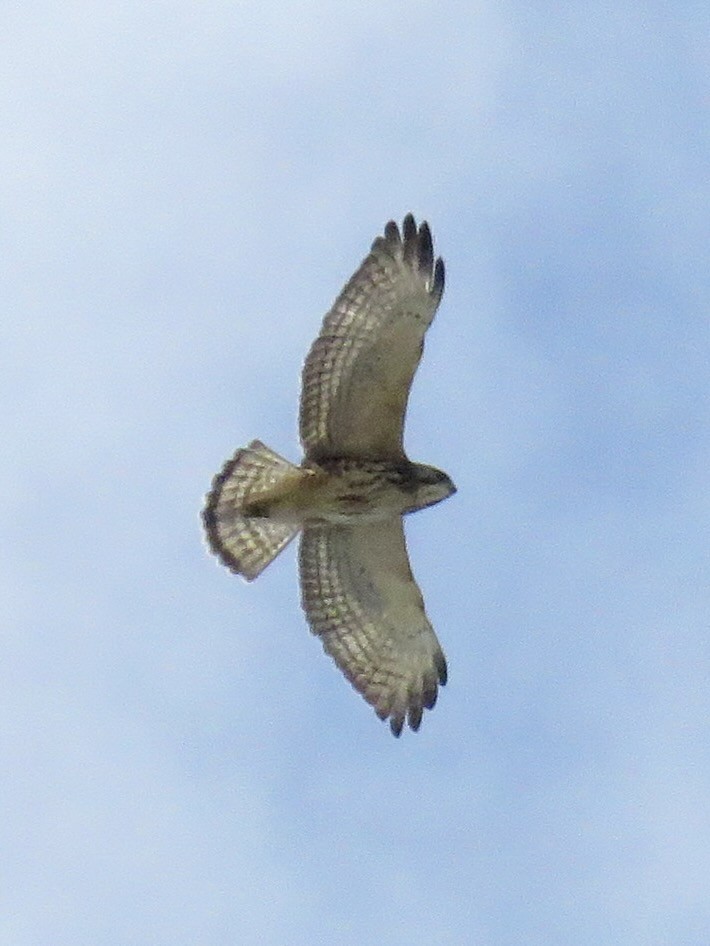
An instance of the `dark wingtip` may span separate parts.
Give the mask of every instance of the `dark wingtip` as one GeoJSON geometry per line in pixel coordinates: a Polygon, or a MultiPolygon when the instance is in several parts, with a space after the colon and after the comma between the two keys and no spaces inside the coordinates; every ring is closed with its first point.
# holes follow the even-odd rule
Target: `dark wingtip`
{"type": "Polygon", "coordinates": [[[419,229],[417,252],[417,259],[419,270],[428,277],[431,273],[433,262],[433,246],[431,234],[428,224],[424,221],[419,229]]]}
{"type": "Polygon", "coordinates": [[[415,239],[417,234],[417,229],[414,216],[409,212],[404,218],[402,231],[404,240],[405,242],[409,242],[415,239]]]}
{"type": "Polygon", "coordinates": [[[427,222],[423,221],[418,228],[413,214],[409,213],[404,217],[401,234],[392,220],[385,227],[385,242],[391,245],[393,240],[401,241],[405,261],[415,266],[428,281],[430,293],[438,302],[443,294],[445,283],[445,268],[443,260],[439,257],[434,260],[433,242],[430,228],[427,222]]]}
{"type": "Polygon", "coordinates": [[[416,261],[418,250],[417,228],[413,215],[410,213],[405,216],[402,229],[403,249],[404,259],[409,262],[416,261]]]}
{"type": "Polygon", "coordinates": [[[439,681],[442,686],[446,685],[448,678],[447,662],[442,652],[441,652],[435,656],[435,664],[439,677],[439,681]]]}
{"type": "Polygon", "coordinates": [[[431,675],[428,675],[423,682],[422,691],[422,703],[425,708],[432,709],[436,704],[438,696],[438,677],[432,671],[431,675]]]}
{"type": "Polygon", "coordinates": [[[423,708],[421,705],[416,704],[409,708],[408,719],[408,724],[411,730],[415,732],[418,731],[422,720],[423,708]]]}
{"type": "Polygon", "coordinates": [[[404,717],[394,716],[390,718],[390,728],[392,733],[396,738],[400,737],[402,730],[404,721],[404,717]]]}
{"type": "Polygon", "coordinates": [[[443,259],[440,256],[436,261],[434,268],[434,273],[430,292],[439,299],[443,293],[445,284],[445,268],[443,259]]]}
{"type": "Polygon", "coordinates": [[[384,232],[384,237],[387,242],[401,244],[401,238],[398,226],[396,222],[391,220],[385,225],[384,232]]]}

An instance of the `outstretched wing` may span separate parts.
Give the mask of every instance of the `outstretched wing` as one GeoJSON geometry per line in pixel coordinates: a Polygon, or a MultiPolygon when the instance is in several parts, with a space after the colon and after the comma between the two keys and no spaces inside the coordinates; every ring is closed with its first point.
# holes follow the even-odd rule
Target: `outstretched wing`
{"type": "Polygon", "coordinates": [[[382,235],[375,240],[368,256],[344,288],[322,323],[321,333],[312,345],[303,370],[300,415],[300,435],[307,458],[314,460],[327,456],[347,456],[401,459],[403,455],[403,427],[410,386],[422,353],[424,336],[440,302],[444,287],[444,264],[440,257],[434,262],[432,240],[427,222],[418,227],[410,214],[404,220],[401,234],[395,222],[388,222],[382,235]]]}
{"type": "Polygon", "coordinates": [[[410,570],[401,516],[386,520],[353,525],[309,525],[304,529],[300,550],[300,570],[302,601],[312,632],[321,638],[324,648],[352,684],[374,708],[381,720],[389,717],[392,732],[398,737],[406,718],[412,730],[418,730],[424,708],[432,708],[436,702],[439,683],[445,684],[447,675],[445,657],[425,612],[422,596],[410,570]]]}

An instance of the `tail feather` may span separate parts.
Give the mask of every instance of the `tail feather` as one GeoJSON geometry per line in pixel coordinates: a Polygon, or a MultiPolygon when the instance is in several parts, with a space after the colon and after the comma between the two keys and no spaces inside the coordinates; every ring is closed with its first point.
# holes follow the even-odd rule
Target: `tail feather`
{"type": "Polygon", "coordinates": [[[255,504],[284,487],[288,480],[302,476],[301,470],[258,441],[253,441],[248,447],[238,450],[215,478],[208,494],[202,516],[209,548],[229,569],[250,581],[257,577],[299,531],[299,524],[279,522],[268,518],[245,514],[244,509],[255,504]]]}

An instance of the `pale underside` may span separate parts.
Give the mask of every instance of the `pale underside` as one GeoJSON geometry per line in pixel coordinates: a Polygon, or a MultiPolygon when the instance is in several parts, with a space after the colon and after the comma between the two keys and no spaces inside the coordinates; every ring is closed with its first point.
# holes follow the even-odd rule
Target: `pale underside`
{"type": "Polygon", "coordinates": [[[441,259],[434,260],[428,225],[418,227],[408,214],[401,230],[391,221],[330,309],[303,369],[299,426],[306,459],[300,470],[256,441],[236,454],[215,479],[203,516],[210,546],[229,568],[249,579],[255,578],[301,528],[300,573],[303,607],[312,630],[350,681],[398,736],[405,721],[417,730],[424,710],[435,705],[438,685],[446,682],[446,660],[425,612],[421,594],[410,571],[401,515],[358,516],[357,507],[373,501],[366,473],[374,461],[398,468],[409,465],[403,448],[403,431],[409,391],[422,352],[424,336],[443,294],[444,268],[441,259]],[[278,516],[268,517],[274,495],[294,485],[294,498],[308,491],[307,478],[335,469],[333,462],[346,458],[362,465],[363,475],[348,487],[351,515],[327,521],[313,509],[284,522],[283,503],[278,516]],[[304,476],[303,489],[296,481],[304,476]]]}
{"type": "Polygon", "coordinates": [[[446,663],[442,650],[425,613],[422,597],[410,571],[401,516],[377,522],[339,526],[305,526],[300,549],[300,574],[303,606],[313,632],[320,637],[324,647],[353,685],[375,709],[381,719],[389,718],[392,731],[398,736],[406,719],[413,729],[418,729],[424,708],[431,708],[436,703],[438,683],[446,683],[446,663]]]}
{"type": "MultiPolygon", "coordinates": [[[[403,435],[409,391],[422,354],[424,337],[439,304],[445,283],[443,261],[435,261],[428,225],[417,228],[411,216],[406,217],[402,231],[391,221],[334,303],[307,358],[303,372],[299,431],[307,459],[338,456],[377,460],[405,458],[403,435]]],[[[405,717],[414,730],[419,726],[423,707],[434,706],[438,683],[446,681],[446,664],[410,569],[401,516],[380,522],[357,525],[305,527],[301,543],[300,568],[303,605],[312,630],[351,682],[399,734],[405,717]]]]}
{"type": "Polygon", "coordinates": [[[385,236],[375,239],[370,253],[342,291],[327,316],[305,362],[302,378],[300,433],[306,456],[317,460],[321,456],[347,456],[382,459],[404,457],[403,430],[410,387],[422,353],[424,337],[439,304],[444,284],[444,268],[440,258],[435,264],[429,227],[424,223],[418,230],[411,216],[406,217],[402,235],[392,221],[385,229],[385,236]]]}

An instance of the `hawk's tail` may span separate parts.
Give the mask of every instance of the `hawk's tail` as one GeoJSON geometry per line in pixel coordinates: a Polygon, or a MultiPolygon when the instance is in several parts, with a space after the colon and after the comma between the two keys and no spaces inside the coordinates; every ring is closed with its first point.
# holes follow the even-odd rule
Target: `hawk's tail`
{"type": "Polygon", "coordinates": [[[238,450],[214,479],[202,515],[206,535],[211,551],[231,570],[249,580],[256,578],[300,530],[299,524],[281,522],[253,514],[254,508],[276,490],[280,490],[288,479],[302,477],[302,471],[255,439],[248,447],[238,450]],[[252,514],[246,514],[244,509],[250,509],[252,514]]]}

